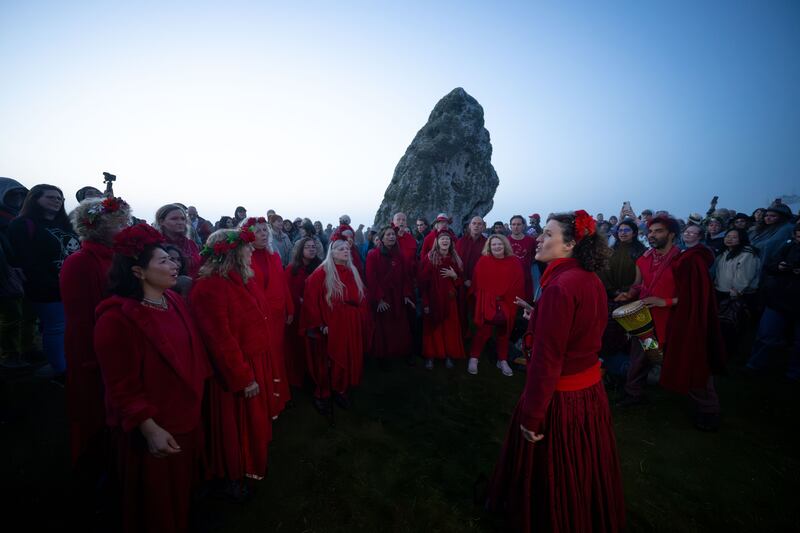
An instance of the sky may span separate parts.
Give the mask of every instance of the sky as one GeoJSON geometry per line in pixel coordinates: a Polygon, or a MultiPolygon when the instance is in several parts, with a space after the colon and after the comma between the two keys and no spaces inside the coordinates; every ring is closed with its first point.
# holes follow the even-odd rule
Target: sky
{"type": "Polygon", "coordinates": [[[117,174],[116,193],[130,203],[136,216],[151,220],[158,206],[175,201],[197,206],[202,217],[215,220],[243,204],[253,216],[273,208],[285,217],[304,216],[333,223],[342,212],[370,226],[397,163],[439,99],[456,87],[462,87],[482,104],[500,183],[489,219],[582,208],[592,213],[616,214],[625,199],[636,209],[666,209],[679,216],[705,211],[712,196],[720,196],[719,206],[749,212],[783,194],[800,194],[800,1],[543,2],[415,1],[191,2],[49,2],[0,0],[0,176],[12,177],[28,186],[48,182],[64,189],[68,210],[75,206],[74,191],[87,184],[102,188],[102,171],[117,174]]]}

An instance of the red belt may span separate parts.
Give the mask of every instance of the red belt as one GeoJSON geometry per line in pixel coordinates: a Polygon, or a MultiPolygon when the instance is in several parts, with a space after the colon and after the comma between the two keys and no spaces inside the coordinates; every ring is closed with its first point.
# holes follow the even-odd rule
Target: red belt
{"type": "Polygon", "coordinates": [[[556,391],[567,392],[581,390],[593,386],[601,380],[600,368],[601,364],[599,359],[595,364],[584,370],[574,374],[560,376],[556,386],[556,391]]]}

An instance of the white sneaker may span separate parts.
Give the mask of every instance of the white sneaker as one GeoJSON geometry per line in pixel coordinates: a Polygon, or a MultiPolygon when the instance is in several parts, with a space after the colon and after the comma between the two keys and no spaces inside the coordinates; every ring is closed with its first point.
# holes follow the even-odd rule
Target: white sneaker
{"type": "Polygon", "coordinates": [[[445,359],[445,366],[447,369],[451,369],[454,368],[454,364],[451,358],[449,358],[449,357],[445,359]]]}
{"type": "Polygon", "coordinates": [[[468,367],[467,372],[475,376],[478,372],[478,358],[470,358],[468,363],[468,367]]]}
{"type": "Polygon", "coordinates": [[[502,360],[497,362],[497,368],[498,368],[502,371],[503,375],[508,377],[513,376],[513,372],[506,360],[502,360]]]}
{"type": "Polygon", "coordinates": [[[432,359],[427,359],[425,363],[425,369],[429,370],[433,370],[434,366],[434,364],[432,359]]]}

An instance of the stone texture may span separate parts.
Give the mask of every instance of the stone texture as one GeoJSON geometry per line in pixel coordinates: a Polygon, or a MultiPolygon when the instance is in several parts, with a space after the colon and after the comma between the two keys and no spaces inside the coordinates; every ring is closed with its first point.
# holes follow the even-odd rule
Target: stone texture
{"type": "Polygon", "coordinates": [[[409,227],[413,228],[413,218],[421,215],[432,221],[438,213],[445,212],[453,218],[452,227],[460,229],[463,223],[476,215],[483,216],[491,210],[499,179],[491,163],[492,148],[489,133],[484,126],[484,115],[482,106],[462,88],[456,88],[438,102],[431,113],[427,122],[419,131],[396,166],[392,180],[386,190],[383,201],[375,217],[375,224],[378,228],[388,223],[395,212],[403,211],[409,216],[409,227]]]}

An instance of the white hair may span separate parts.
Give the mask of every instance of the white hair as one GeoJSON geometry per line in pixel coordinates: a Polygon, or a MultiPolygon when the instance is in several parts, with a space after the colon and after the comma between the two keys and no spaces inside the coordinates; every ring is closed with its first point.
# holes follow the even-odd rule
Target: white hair
{"type": "MultiPolygon", "coordinates": [[[[325,283],[326,293],[325,298],[329,306],[332,306],[332,298],[340,299],[344,299],[344,285],[339,276],[333,257],[334,250],[346,245],[350,249],[350,245],[345,241],[339,240],[331,243],[325,260],[319,265],[318,269],[323,269],[325,273],[325,283]]],[[[351,256],[348,256],[346,267],[352,272],[358,289],[359,302],[365,298],[364,286],[359,273],[352,260],[351,256]]],[[[351,254],[353,252],[351,247],[351,254]]]]}

